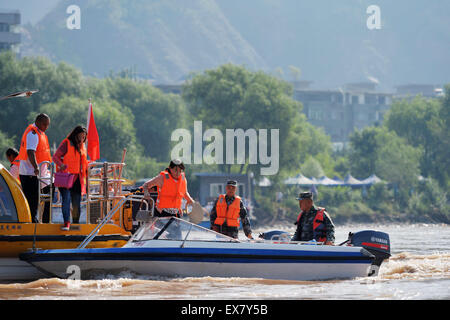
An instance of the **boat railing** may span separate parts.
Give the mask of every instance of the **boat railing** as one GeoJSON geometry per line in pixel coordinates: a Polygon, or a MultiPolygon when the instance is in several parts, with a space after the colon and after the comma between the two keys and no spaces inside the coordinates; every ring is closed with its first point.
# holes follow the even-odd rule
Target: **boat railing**
{"type": "Polygon", "coordinates": [[[53,193],[54,184],[53,186],[55,167],[53,162],[47,161],[43,161],[38,165],[39,171],[39,175],[37,176],[38,180],[38,191],[39,203],[44,202],[45,207],[45,202],[49,202],[49,221],[52,221],[52,207],[53,199],[54,191],[53,193]],[[50,192],[47,194],[42,192],[41,188],[41,184],[44,184],[50,186],[50,192]],[[42,175],[42,171],[43,172],[47,172],[48,169],[49,175],[42,175]],[[44,166],[47,166],[46,170],[44,171],[44,166]]]}
{"type": "MultiPolygon", "coordinates": [[[[126,198],[131,202],[142,202],[142,197],[136,196],[127,197],[131,192],[121,190],[125,181],[122,175],[125,164],[123,155],[122,162],[92,162],[88,164],[86,184],[86,193],[81,202],[81,208],[86,208],[86,224],[96,224],[103,220],[115,205],[120,202],[123,207],[125,201],[120,201],[126,198]]],[[[46,160],[39,165],[40,172],[38,177],[39,183],[38,191],[39,195],[39,203],[44,204],[44,206],[40,206],[39,222],[42,222],[42,212],[46,202],[50,202],[49,222],[53,222],[54,209],[61,208],[63,204],[59,201],[55,203],[54,199],[62,199],[58,194],[59,190],[53,186],[55,168],[55,164],[46,160]],[[50,185],[50,193],[43,193],[41,189],[42,184],[50,185]],[[46,166],[49,170],[44,170],[46,166]]],[[[124,228],[124,210],[116,210],[117,217],[115,218],[115,222],[119,227],[124,228]]],[[[147,208],[149,203],[146,203],[147,208]]]]}
{"type": "MultiPolygon", "coordinates": [[[[146,208],[149,213],[153,216],[154,202],[153,203],[151,211],[148,211],[148,202],[143,198],[146,196],[141,196],[132,194],[122,198],[122,199],[115,204],[115,205],[97,225],[91,232],[76,249],[84,249],[95,237],[99,232],[102,227],[110,221],[112,217],[113,217],[126,201],[131,200],[136,200],[136,197],[140,199],[139,201],[146,203],[146,208]]],[[[152,201],[154,200],[150,198],[152,201]]]]}

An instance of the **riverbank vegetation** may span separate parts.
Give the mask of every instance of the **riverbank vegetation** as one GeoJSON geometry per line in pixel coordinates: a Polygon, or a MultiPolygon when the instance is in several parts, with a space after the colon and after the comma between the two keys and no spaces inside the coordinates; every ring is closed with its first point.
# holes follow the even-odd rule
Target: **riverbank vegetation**
{"type": "MultiPolygon", "coordinates": [[[[293,99],[293,89],[289,83],[262,72],[253,72],[244,67],[227,64],[214,69],[191,75],[183,85],[181,94],[164,93],[149,82],[135,79],[132,73],[126,70],[100,78],[87,77],[75,68],[65,63],[54,64],[45,58],[29,58],[17,59],[12,53],[1,53],[0,58],[0,96],[21,90],[40,89],[30,98],[19,98],[0,101],[0,133],[1,163],[8,165],[3,152],[12,145],[18,149],[22,132],[38,113],[45,112],[51,117],[51,125],[47,132],[51,146],[55,149],[75,125],[87,123],[88,99],[93,101],[96,123],[99,131],[101,158],[108,161],[120,161],[123,148],[127,148],[125,176],[131,179],[152,177],[165,168],[171,156],[171,149],[177,143],[171,140],[171,133],[178,128],[192,130],[194,121],[202,121],[203,130],[213,128],[223,131],[236,128],[249,129],[279,129],[279,172],[270,177],[271,187],[255,187],[254,214],[262,224],[277,220],[294,221],[299,210],[295,196],[306,187],[289,187],[282,181],[301,172],[306,176],[326,176],[343,178],[349,173],[360,180],[374,173],[385,182],[365,188],[335,187],[317,187],[316,205],[325,206],[335,222],[368,221],[420,221],[450,223],[450,208],[448,191],[450,187],[450,85],[446,86],[445,97],[429,99],[418,96],[411,100],[395,100],[381,124],[357,131],[351,136],[349,148],[334,152],[329,138],[322,129],[313,127],[302,112],[302,104],[293,99]],[[276,192],[282,192],[282,199],[276,200],[276,192]]],[[[221,165],[197,164],[188,166],[187,170],[190,192],[194,197],[200,188],[194,171],[216,171],[252,174],[258,182],[261,164],[249,164],[248,155],[245,163],[221,165]]]]}

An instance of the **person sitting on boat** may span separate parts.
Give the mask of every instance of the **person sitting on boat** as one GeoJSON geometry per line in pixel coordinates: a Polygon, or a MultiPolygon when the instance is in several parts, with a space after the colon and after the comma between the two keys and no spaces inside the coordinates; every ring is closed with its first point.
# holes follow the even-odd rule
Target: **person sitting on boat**
{"type": "Polygon", "coordinates": [[[14,148],[8,148],[6,152],[6,156],[7,158],[10,162],[10,167],[9,171],[11,175],[15,178],[20,181],[19,178],[19,174],[20,160],[17,159],[19,152],[14,148]]]}
{"type": "Polygon", "coordinates": [[[242,199],[239,196],[235,195],[237,187],[237,181],[231,180],[227,182],[226,189],[226,193],[219,196],[216,200],[211,210],[210,217],[211,229],[215,231],[234,238],[238,239],[238,230],[241,219],[244,232],[249,239],[253,239],[250,222],[248,218],[247,210],[243,203],[242,199]]]}
{"type": "MultiPolygon", "coordinates": [[[[35,122],[27,127],[22,137],[19,153],[16,159],[20,160],[19,177],[23,192],[28,202],[33,223],[39,222],[37,217],[39,202],[39,192],[38,187],[42,188],[42,193],[49,193],[51,183],[42,181],[40,186],[38,176],[45,177],[50,175],[47,167],[43,166],[41,173],[39,166],[42,162],[48,161],[51,162],[51,157],[50,148],[47,135],[45,133],[50,124],[50,117],[42,112],[36,117],[35,122]]],[[[46,201],[44,208],[42,219],[43,223],[48,223],[50,218],[50,204],[46,201]]]]}
{"type": "Polygon", "coordinates": [[[70,227],[71,203],[72,205],[72,222],[78,225],[80,217],[80,212],[81,196],[86,193],[86,181],[88,163],[87,158],[87,154],[85,144],[87,133],[87,129],[81,126],[76,126],[67,137],[61,143],[54,155],[53,158],[54,163],[59,167],[60,172],[67,172],[71,174],[76,175],[72,187],[68,188],[59,187],[62,203],[62,212],[64,221],[64,225],[61,229],[64,231],[69,231],[70,227]]]}
{"type": "Polygon", "coordinates": [[[303,192],[295,199],[299,200],[299,204],[301,211],[297,218],[296,224],[297,228],[291,241],[309,241],[314,240],[318,242],[322,242],[327,245],[333,245],[335,240],[334,231],[334,224],[325,209],[326,208],[316,207],[313,202],[313,194],[310,192],[303,192]]]}
{"type": "Polygon", "coordinates": [[[180,159],[175,159],[170,161],[169,167],[163,171],[157,176],[144,183],[143,188],[145,194],[156,185],[158,194],[154,215],[160,217],[174,216],[178,217],[182,217],[182,199],[186,199],[186,205],[195,203],[194,199],[189,195],[187,188],[187,182],[184,171],[185,167],[183,163],[180,159]]]}

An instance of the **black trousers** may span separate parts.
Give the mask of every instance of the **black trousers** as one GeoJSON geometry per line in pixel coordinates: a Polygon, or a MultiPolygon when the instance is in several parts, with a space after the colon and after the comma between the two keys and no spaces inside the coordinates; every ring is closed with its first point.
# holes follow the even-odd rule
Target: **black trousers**
{"type": "MultiPolygon", "coordinates": [[[[37,223],[38,221],[39,191],[38,193],[39,182],[37,176],[21,175],[19,177],[21,182],[22,190],[28,202],[30,210],[32,221],[33,223],[37,223]]],[[[50,202],[45,202],[42,220],[43,223],[50,223],[50,202]]],[[[50,191],[50,185],[43,188],[41,192],[48,194],[50,191]]]]}

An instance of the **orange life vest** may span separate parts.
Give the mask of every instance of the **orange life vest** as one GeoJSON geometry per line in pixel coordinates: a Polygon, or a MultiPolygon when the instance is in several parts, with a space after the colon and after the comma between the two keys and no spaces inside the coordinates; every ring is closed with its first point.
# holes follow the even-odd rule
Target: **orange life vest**
{"type": "MultiPolygon", "coordinates": [[[[325,208],[318,207],[317,209],[318,209],[315,217],[313,221],[313,236],[316,241],[320,242],[324,242],[327,240],[326,237],[325,232],[326,230],[324,222],[324,216],[325,208]]],[[[298,216],[297,219],[297,225],[299,224],[303,211],[301,211],[298,216]]]]}
{"type": "Polygon", "coordinates": [[[18,157],[16,157],[15,160],[14,160],[10,163],[10,167],[12,167],[13,165],[17,165],[15,166],[20,167],[20,159],[19,161],[18,157]]]}
{"type": "Polygon", "coordinates": [[[85,182],[88,162],[87,159],[87,154],[86,149],[84,143],[82,143],[80,149],[79,153],[67,138],[63,140],[67,145],[67,151],[63,158],[63,163],[67,166],[66,171],[72,174],[78,174],[79,176],[82,194],[86,194],[85,182]]]}
{"type": "Polygon", "coordinates": [[[181,211],[182,199],[186,194],[187,188],[187,183],[184,172],[182,172],[178,180],[175,180],[168,171],[163,171],[159,174],[164,176],[164,180],[162,188],[158,188],[157,209],[171,208],[175,208],[181,211]]]}
{"type": "Polygon", "coordinates": [[[22,137],[19,154],[15,160],[27,160],[28,158],[27,150],[26,139],[27,134],[31,131],[38,135],[38,139],[39,139],[36,151],[35,152],[36,161],[38,165],[45,161],[52,161],[51,157],[49,144],[47,135],[42,131],[38,129],[32,124],[30,124],[25,131],[22,137]]]}
{"type": "Polygon", "coordinates": [[[224,194],[219,196],[216,206],[217,217],[213,223],[217,225],[222,225],[226,222],[227,225],[231,227],[239,227],[240,223],[240,206],[241,198],[236,195],[234,200],[228,207],[224,194]]]}

